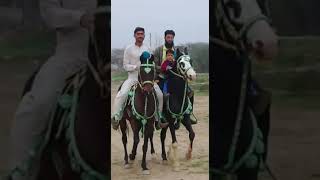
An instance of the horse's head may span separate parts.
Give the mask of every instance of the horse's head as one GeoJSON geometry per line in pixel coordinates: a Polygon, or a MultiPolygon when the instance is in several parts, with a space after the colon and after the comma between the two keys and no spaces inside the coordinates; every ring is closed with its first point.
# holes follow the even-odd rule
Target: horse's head
{"type": "Polygon", "coordinates": [[[177,68],[178,72],[186,78],[190,80],[195,80],[196,78],[196,73],[193,68],[192,65],[192,61],[190,56],[188,54],[187,49],[186,47],[184,52],[181,52],[179,48],[176,51],[176,56],[177,68]]]}
{"type": "Polygon", "coordinates": [[[269,22],[268,15],[269,17],[268,8],[268,0],[221,0],[222,9],[225,12],[226,18],[230,23],[231,26],[240,34],[241,38],[245,43],[249,51],[259,59],[270,59],[274,57],[277,53],[278,44],[278,40],[276,35],[269,22]]]}
{"type": "Polygon", "coordinates": [[[139,71],[139,75],[138,80],[143,90],[148,93],[152,91],[156,74],[155,68],[154,57],[153,55],[146,51],[144,51],[140,57],[140,61],[141,63],[139,71]]]}

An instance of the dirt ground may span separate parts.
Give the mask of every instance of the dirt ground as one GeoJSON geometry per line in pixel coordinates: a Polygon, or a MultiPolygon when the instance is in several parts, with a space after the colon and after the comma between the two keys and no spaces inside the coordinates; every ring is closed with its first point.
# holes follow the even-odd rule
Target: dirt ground
{"type": "MultiPolygon", "coordinates": [[[[112,130],[111,158],[112,166],[111,173],[112,171],[112,179],[122,180],[129,179],[160,180],[160,179],[181,180],[191,180],[195,179],[200,180],[208,180],[209,178],[208,171],[209,173],[209,141],[208,137],[209,133],[208,118],[208,96],[197,96],[195,99],[195,108],[194,113],[198,119],[198,124],[193,126],[196,135],[194,140],[192,156],[193,156],[191,160],[186,160],[185,156],[189,143],[189,137],[188,132],[182,124],[180,128],[177,132],[178,148],[178,157],[180,162],[180,166],[177,171],[174,171],[171,165],[162,163],[161,152],[160,131],[155,131],[154,138],[154,142],[156,154],[156,158],[152,159],[150,152],[150,145],[148,146],[147,165],[150,169],[150,175],[142,175],[141,166],[143,141],[140,137],[140,142],[137,151],[136,160],[130,164],[130,169],[124,169],[124,150],[121,138],[122,137],[121,132],[112,130]]],[[[132,131],[130,131],[128,141],[128,153],[131,152],[133,140],[132,131]]],[[[118,83],[112,83],[112,103],[117,89],[119,85],[118,83]]],[[[171,138],[170,131],[168,131],[166,141],[166,149],[168,152],[169,146],[171,143],[171,138]]]]}
{"type": "MultiPolygon", "coordinates": [[[[307,109],[303,107],[288,105],[284,106],[276,106],[272,107],[270,140],[268,162],[275,175],[281,180],[320,180],[320,111],[316,109],[307,109]]],[[[115,179],[174,179],[198,179],[208,179],[208,118],[207,114],[208,98],[204,96],[200,96],[196,98],[195,113],[200,120],[199,124],[194,126],[196,136],[194,142],[193,159],[189,161],[184,160],[184,155],[187,149],[188,141],[188,136],[187,132],[182,126],[178,133],[179,148],[181,165],[179,172],[174,172],[169,165],[161,165],[159,137],[159,132],[156,132],[154,138],[155,149],[158,157],[153,161],[148,152],[148,164],[151,174],[150,176],[142,176],[140,167],[141,155],[141,142],[138,148],[138,154],[136,160],[132,165],[132,169],[123,169],[123,155],[124,151],[122,145],[120,132],[112,131],[112,178],[115,179]]],[[[5,61],[0,61],[0,101],[0,174],[6,170],[8,151],[8,139],[11,121],[22,90],[23,84],[27,78],[36,67],[35,63],[30,61],[24,63],[20,63],[5,61]]],[[[132,133],[130,133],[128,148],[131,152],[132,142],[132,133]]],[[[168,132],[166,145],[169,145],[171,137],[168,132]]],[[[264,173],[261,179],[266,180],[270,180],[264,173]]]]}

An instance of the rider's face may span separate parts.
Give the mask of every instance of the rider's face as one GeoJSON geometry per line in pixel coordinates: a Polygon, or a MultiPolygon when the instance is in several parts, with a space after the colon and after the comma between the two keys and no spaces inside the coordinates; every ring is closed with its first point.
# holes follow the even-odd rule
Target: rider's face
{"type": "Polygon", "coordinates": [[[174,40],[174,36],[172,34],[168,34],[165,36],[165,40],[168,44],[172,44],[174,40]]]}
{"type": "Polygon", "coordinates": [[[145,35],[144,31],[137,31],[134,35],[134,36],[136,40],[136,42],[138,42],[142,43],[145,37],[145,35]]]}
{"type": "Polygon", "coordinates": [[[169,61],[173,61],[173,54],[169,53],[167,54],[167,58],[169,61]]]}

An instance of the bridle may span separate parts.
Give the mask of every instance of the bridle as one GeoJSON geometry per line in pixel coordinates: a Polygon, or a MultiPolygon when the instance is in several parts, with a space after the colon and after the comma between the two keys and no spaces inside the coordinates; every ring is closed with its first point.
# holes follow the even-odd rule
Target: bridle
{"type": "MultiPolygon", "coordinates": [[[[102,98],[105,98],[109,96],[110,83],[110,79],[106,76],[107,72],[111,70],[111,61],[107,61],[107,57],[103,58],[98,48],[98,44],[94,33],[94,29],[92,29],[88,31],[93,44],[97,61],[97,66],[95,67],[89,59],[88,64],[89,69],[92,73],[94,78],[98,84],[100,88],[100,94],[102,98]]],[[[111,13],[111,7],[109,6],[101,6],[93,10],[88,12],[94,15],[100,14],[103,13],[111,13]]]]}
{"type": "MultiPolygon", "coordinates": [[[[233,22],[232,21],[226,10],[226,6],[223,1],[224,0],[216,0],[215,8],[215,13],[216,17],[217,25],[221,34],[228,35],[231,39],[230,41],[223,37],[221,38],[214,37],[210,37],[210,41],[211,41],[215,44],[231,50],[237,52],[246,51],[246,34],[251,27],[256,23],[259,21],[265,21],[269,23],[270,24],[271,22],[269,18],[265,15],[261,13],[249,19],[245,22],[242,24],[240,28],[233,22]]],[[[269,13],[268,10],[267,13],[269,13]]]]}
{"type": "Polygon", "coordinates": [[[149,84],[153,85],[155,81],[156,74],[155,69],[155,63],[153,62],[154,61],[150,62],[151,57],[151,53],[150,56],[146,61],[146,63],[142,63],[140,66],[140,68],[138,72],[138,76],[139,80],[138,82],[140,87],[143,89],[143,87],[145,84],[149,84]],[[153,72],[153,76],[152,80],[145,80],[147,81],[143,80],[143,79],[141,75],[141,70],[142,68],[144,72],[148,74],[152,71],[153,72]]]}

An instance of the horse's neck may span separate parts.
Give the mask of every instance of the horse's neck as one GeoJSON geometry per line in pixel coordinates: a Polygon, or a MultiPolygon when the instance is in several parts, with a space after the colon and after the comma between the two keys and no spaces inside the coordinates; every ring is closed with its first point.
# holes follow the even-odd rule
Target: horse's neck
{"type": "Polygon", "coordinates": [[[146,116],[150,116],[155,110],[155,103],[156,103],[154,98],[154,93],[152,92],[148,94],[143,92],[143,90],[140,86],[136,86],[138,87],[135,90],[135,100],[134,105],[138,113],[145,115],[145,108],[147,108],[147,112],[146,116]]]}
{"type": "MultiPolygon", "coordinates": [[[[179,103],[182,103],[183,99],[183,97],[185,94],[185,89],[187,85],[187,84],[186,80],[174,74],[172,74],[172,76],[170,80],[169,87],[168,86],[171,95],[172,93],[173,95],[174,96],[170,96],[170,100],[179,101],[179,103]]],[[[175,73],[179,74],[176,72],[175,72],[175,73]]]]}

